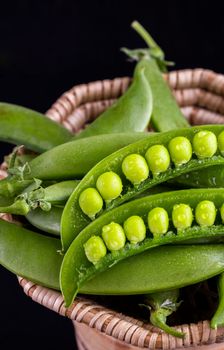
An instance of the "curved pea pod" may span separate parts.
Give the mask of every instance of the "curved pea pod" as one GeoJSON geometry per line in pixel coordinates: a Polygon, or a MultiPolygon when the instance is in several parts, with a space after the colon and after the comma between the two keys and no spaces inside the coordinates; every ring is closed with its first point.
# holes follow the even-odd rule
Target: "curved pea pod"
{"type": "MultiPolygon", "coordinates": [[[[96,217],[111,209],[120,205],[150,188],[174,178],[182,174],[189,173],[194,170],[201,169],[215,165],[219,165],[224,164],[224,158],[218,149],[213,156],[200,159],[195,155],[189,157],[185,159],[185,163],[176,165],[172,159],[167,169],[158,174],[147,173],[142,182],[136,185],[125,177],[122,166],[124,160],[131,155],[140,155],[144,166],[147,171],[147,165],[144,158],[147,152],[152,146],[161,145],[166,149],[168,149],[170,142],[179,137],[187,141],[190,148],[195,135],[205,130],[214,133],[217,137],[224,129],[223,125],[202,126],[176,130],[157,134],[151,134],[150,137],[127,146],[119,150],[105,158],[89,171],[74,191],[66,204],[62,217],[61,229],[62,229],[61,235],[63,248],[66,250],[74,239],[84,227],[91,223],[90,217],[85,214],[81,208],[79,202],[80,196],[87,188],[96,188],[96,184],[99,177],[103,174],[109,172],[113,172],[121,177],[123,188],[120,196],[109,202],[104,203],[101,210],[96,214],[96,217]]],[[[175,157],[179,156],[180,152],[173,152],[175,157]]],[[[135,173],[136,165],[133,169],[133,173],[135,173]]]]}
{"type": "MultiPolygon", "coordinates": [[[[68,306],[70,304],[82,285],[89,279],[101,272],[108,269],[120,261],[132,256],[161,245],[188,243],[197,242],[201,243],[204,240],[220,242],[224,241],[224,227],[220,216],[211,211],[211,205],[206,208],[207,203],[211,204],[217,208],[221,208],[224,201],[224,189],[195,189],[162,193],[134,200],[110,211],[101,216],[86,227],[73,241],[65,255],[63,260],[60,277],[62,291],[68,306]],[[105,228],[108,229],[112,223],[118,225],[119,233],[127,219],[136,215],[141,218],[145,224],[148,222],[149,228],[146,232],[146,238],[135,244],[122,240],[122,246],[115,250],[108,245],[108,240],[104,235],[105,228]],[[176,205],[183,203],[195,211],[196,222],[190,221],[186,228],[177,228],[176,223],[171,221],[173,210],[176,205]],[[100,248],[98,243],[94,242],[94,252],[90,250],[93,246],[88,248],[88,255],[86,247],[91,237],[99,237],[106,244],[109,251],[105,252],[101,243],[100,248]],[[154,217],[156,221],[153,228],[149,221],[150,215],[156,208],[164,210],[168,218],[164,220],[160,214],[154,217]],[[90,262],[90,252],[97,260],[90,262]],[[209,222],[201,222],[200,218],[207,218],[209,222]],[[202,209],[205,202],[206,212],[202,209]]],[[[117,242],[117,237],[113,234],[109,242],[117,242]]],[[[182,223],[187,223],[186,215],[182,223]]]]}
{"type": "Polygon", "coordinates": [[[59,273],[62,257],[59,253],[61,247],[59,239],[44,236],[28,230],[20,226],[6,222],[0,219],[0,264],[2,265],[10,271],[18,275],[50,288],[58,289],[59,283],[59,273]]]}
{"type": "Polygon", "coordinates": [[[0,103],[0,140],[19,145],[25,145],[29,149],[34,151],[41,152],[48,150],[60,144],[67,142],[71,139],[72,135],[70,132],[60,125],[54,122],[42,114],[32,110],[20,106],[4,103],[0,103]]]}
{"type": "Polygon", "coordinates": [[[160,47],[155,42],[148,32],[137,22],[135,21],[132,26],[148,45],[149,49],[140,49],[134,50],[122,49],[126,54],[133,59],[139,61],[135,70],[135,74],[139,69],[143,69],[147,80],[151,87],[153,99],[153,110],[151,120],[154,130],[163,132],[166,131],[190,126],[189,124],[183,115],[168,85],[165,81],[160,71],[166,71],[166,67],[170,62],[165,61],[164,57],[164,53],[160,47]]]}
{"type": "Polygon", "coordinates": [[[105,295],[125,295],[155,293],[188,286],[210,278],[223,272],[224,270],[224,244],[194,245],[161,246],[124,260],[113,266],[108,270],[101,273],[83,284],[80,289],[80,293],[86,294],[105,295]]]}
{"type": "Polygon", "coordinates": [[[18,177],[12,176],[0,181],[0,195],[5,196],[12,196],[24,190],[32,181],[31,179],[36,178],[43,180],[66,180],[83,177],[93,166],[105,157],[119,149],[129,144],[145,138],[150,135],[147,133],[122,133],[120,134],[116,134],[100,135],[82,139],[63,144],[52,149],[36,157],[35,159],[28,163],[25,176],[23,172],[23,168],[19,180],[18,177]],[[28,185],[23,182],[28,180],[28,185]]]}
{"type": "Polygon", "coordinates": [[[50,211],[43,211],[42,209],[38,208],[34,210],[28,211],[30,212],[26,215],[26,219],[35,227],[47,233],[48,233],[52,234],[56,236],[60,236],[60,224],[63,207],[53,206],[52,206],[50,211]]]}
{"type": "Polygon", "coordinates": [[[152,111],[152,105],[153,105],[151,89],[147,80],[146,80],[143,68],[137,70],[131,85],[124,95],[121,96],[116,103],[109,108],[103,113],[92,123],[74,138],[81,138],[101,134],[127,132],[137,132],[144,131],[147,127],[149,123],[152,111]]]}

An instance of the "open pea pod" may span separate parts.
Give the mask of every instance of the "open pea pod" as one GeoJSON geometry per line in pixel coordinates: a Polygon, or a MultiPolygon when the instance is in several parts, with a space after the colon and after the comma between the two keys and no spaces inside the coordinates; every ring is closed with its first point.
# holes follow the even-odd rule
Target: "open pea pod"
{"type": "Polygon", "coordinates": [[[151,249],[150,251],[146,251],[136,256],[129,257],[96,276],[90,280],[86,281],[80,288],[80,293],[86,294],[105,295],[128,295],[154,293],[179,288],[197,283],[210,278],[221,273],[224,268],[224,244],[207,244],[205,245],[191,245],[163,246],[151,249]]]}
{"type": "Polygon", "coordinates": [[[51,120],[44,115],[30,109],[19,106],[6,103],[0,103],[0,140],[12,143],[18,145],[25,145],[29,149],[34,151],[41,152],[48,150],[60,144],[67,142],[71,139],[72,135],[69,131],[59,124],[51,120]]]}
{"type": "Polygon", "coordinates": [[[62,216],[61,229],[62,246],[65,251],[80,231],[90,224],[94,217],[98,217],[102,214],[120,205],[150,188],[174,178],[182,174],[189,173],[194,170],[201,169],[215,165],[220,165],[224,163],[222,138],[224,138],[224,125],[208,125],[182,129],[151,135],[147,138],[131,144],[121,149],[105,158],[91,169],[81,181],[69,199],[66,205],[62,216]]]}
{"type": "Polygon", "coordinates": [[[63,261],[60,276],[60,280],[61,286],[67,305],[71,305],[70,304],[82,285],[87,281],[102,271],[107,270],[120,261],[158,246],[171,244],[213,242],[224,242],[224,227],[223,223],[224,215],[224,189],[196,189],[194,190],[186,190],[162,193],[134,200],[110,211],[101,216],[86,227],[74,240],[65,255],[63,261]],[[221,214],[216,210],[221,208],[221,214]],[[195,221],[192,220],[195,214],[195,221]]]}

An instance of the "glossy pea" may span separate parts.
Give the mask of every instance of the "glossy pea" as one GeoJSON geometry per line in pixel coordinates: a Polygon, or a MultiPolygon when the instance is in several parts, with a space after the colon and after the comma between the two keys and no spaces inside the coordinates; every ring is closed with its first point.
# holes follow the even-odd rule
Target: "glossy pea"
{"type": "Polygon", "coordinates": [[[195,219],[197,223],[201,226],[211,226],[214,224],[216,216],[216,208],[213,202],[208,200],[204,200],[197,204],[195,211],[195,219]]]}
{"type": "Polygon", "coordinates": [[[149,176],[145,181],[141,182],[138,186],[134,186],[129,180],[125,178],[122,169],[122,163],[127,156],[134,154],[138,154],[144,157],[148,149],[155,145],[163,145],[167,148],[170,141],[179,136],[186,138],[191,143],[195,134],[202,130],[209,130],[218,136],[224,128],[224,125],[216,125],[212,126],[201,126],[171,131],[163,133],[152,135],[145,139],[132,144],[125,147],[108,156],[91,169],[81,181],[67,202],[63,213],[61,226],[62,232],[61,236],[62,240],[63,249],[67,250],[72,241],[79,233],[85,227],[91,222],[82,211],[79,205],[78,199],[83,190],[88,187],[95,187],[97,178],[102,174],[108,171],[113,171],[122,179],[123,187],[122,195],[112,201],[109,205],[105,206],[100,215],[118,206],[134,197],[159,184],[175,178],[182,174],[189,173],[194,170],[205,169],[213,165],[219,165],[224,164],[224,158],[220,155],[216,155],[215,157],[203,159],[192,158],[185,164],[174,168],[173,164],[164,172],[159,174],[155,177],[149,176]]]}
{"type": "Polygon", "coordinates": [[[150,231],[156,239],[156,237],[159,237],[164,234],[168,231],[169,223],[169,218],[167,212],[164,208],[158,207],[154,208],[148,213],[148,224],[150,231]]]}
{"type": "Polygon", "coordinates": [[[109,201],[110,201],[116,198],[121,194],[123,185],[122,184],[121,178],[115,173],[111,171],[110,172],[106,172],[100,175],[97,180],[96,185],[96,187],[104,200],[109,201]]]}
{"type": "Polygon", "coordinates": [[[192,156],[192,147],[190,142],[187,138],[182,136],[180,136],[173,138],[169,143],[169,150],[171,158],[175,165],[178,166],[182,165],[190,161],[190,160],[192,156]]]}
{"type": "Polygon", "coordinates": [[[107,251],[106,247],[102,239],[98,236],[93,236],[85,243],[84,247],[85,253],[87,257],[88,260],[94,264],[95,264],[102,258],[106,255],[107,251]]]}
{"type": "Polygon", "coordinates": [[[42,114],[27,108],[11,104],[4,103],[0,103],[0,140],[12,143],[18,145],[25,145],[28,149],[39,152],[44,152],[60,144],[66,143],[72,139],[72,135],[69,131],[59,124],[53,121],[42,114]]]}
{"type": "Polygon", "coordinates": [[[146,235],[146,226],[143,220],[140,216],[134,215],[130,217],[124,222],[123,228],[124,227],[125,234],[127,238],[132,244],[136,244],[143,241],[145,239],[146,235]]]}
{"type": "Polygon", "coordinates": [[[193,149],[198,158],[202,159],[205,158],[211,157],[216,153],[217,149],[217,139],[215,134],[210,131],[205,130],[197,133],[196,134],[193,139],[193,149]]]}
{"type": "Polygon", "coordinates": [[[148,149],[145,155],[146,160],[153,175],[156,175],[167,170],[170,164],[170,157],[167,148],[162,145],[154,145],[148,149]]]}
{"type": "Polygon", "coordinates": [[[115,252],[109,253],[96,264],[93,266],[86,257],[83,246],[89,238],[93,235],[101,236],[102,228],[114,221],[121,226],[130,217],[134,215],[140,216],[147,223],[148,213],[153,209],[162,205],[171,218],[172,213],[172,209],[176,203],[184,203],[195,209],[199,202],[206,200],[214,202],[216,207],[220,208],[224,200],[224,189],[207,189],[206,191],[196,189],[194,190],[182,190],[158,194],[131,201],[111,210],[98,218],[86,227],[74,240],[65,254],[61,271],[61,279],[62,289],[67,305],[71,302],[81,286],[89,279],[105,270],[108,270],[110,266],[128,258],[133,255],[137,255],[145,251],[161,245],[200,242],[211,242],[224,240],[224,233],[221,219],[217,221],[217,224],[211,227],[205,226],[193,225],[185,230],[185,234],[179,234],[175,228],[170,227],[168,232],[159,237],[146,237],[143,241],[136,245],[128,243],[121,249],[115,252]],[[82,266],[82,277],[78,272],[82,266]]]}
{"type": "Polygon", "coordinates": [[[190,206],[186,204],[180,203],[182,204],[178,204],[174,205],[172,212],[172,221],[175,228],[179,230],[183,230],[188,228],[192,225],[193,217],[192,210],[190,206]]]}
{"type": "Polygon", "coordinates": [[[88,137],[99,134],[107,134],[125,132],[133,132],[144,131],[147,127],[149,123],[152,112],[152,95],[150,85],[146,79],[144,69],[140,69],[135,74],[131,85],[125,93],[110,107],[105,111],[94,121],[90,124],[74,138],[79,138],[88,137]]]}
{"type": "Polygon", "coordinates": [[[139,184],[148,178],[149,174],[149,169],[145,159],[141,155],[137,154],[130,154],[123,160],[122,165],[122,170],[124,174],[129,181],[135,185],[139,184]]]}
{"type": "Polygon", "coordinates": [[[80,207],[85,214],[92,219],[93,219],[98,212],[101,211],[101,210],[103,206],[103,202],[102,198],[96,189],[92,188],[86,188],[81,194],[79,198],[79,203],[80,207]]]}
{"type": "Polygon", "coordinates": [[[103,226],[102,231],[102,236],[105,243],[107,247],[110,251],[116,251],[121,249],[124,247],[126,239],[124,231],[122,227],[122,226],[117,223],[113,222],[110,223],[110,224],[103,226]]]}

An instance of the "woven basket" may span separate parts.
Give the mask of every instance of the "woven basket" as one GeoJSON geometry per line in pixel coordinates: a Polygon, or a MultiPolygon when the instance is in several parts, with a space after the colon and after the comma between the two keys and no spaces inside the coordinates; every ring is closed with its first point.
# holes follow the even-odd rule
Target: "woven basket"
{"type": "MultiPolygon", "coordinates": [[[[65,309],[62,296],[59,292],[45,288],[19,277],[19,282],[25,293],[35,301],[56,312],[71,319],[76,329],[77,342],[80,350],[105,350],[109,349],[120,350],[130,349],[135,350],[144,348],[153,349],[180,349],[184,348],[195,349],[200,345],[199,349],[213,350],[224,349],[224,327],[217,330],[211,330],[208,320],[202,320],[196,324],[185,324],[175,328],[185,332],[186,336],[184,340],[176,338],[166,334],[149,324],[116,312],[94,302],[86,297],[78,297],[69,309],[65,309]]],[[[170,73],[164,77],[172,89],[175,97],[183,112],[192,125],[199,124],[224,123],[224,76],[208,70],[196,69],[177,71],[170,73]]],[[[62,95],[46,113],[48,117],[62,124],[73,132],[77,132],[94,119],[109,106],[127,89],[130,83],[131,79],[126,77],[112,80],[105,80],[77,86],[62,95]]],[[[6,176],[5,163],[0,170],[0,177],[6,176]]],[[[12,220],[12,216],[2,214],[3,219],[12,220]]]]}

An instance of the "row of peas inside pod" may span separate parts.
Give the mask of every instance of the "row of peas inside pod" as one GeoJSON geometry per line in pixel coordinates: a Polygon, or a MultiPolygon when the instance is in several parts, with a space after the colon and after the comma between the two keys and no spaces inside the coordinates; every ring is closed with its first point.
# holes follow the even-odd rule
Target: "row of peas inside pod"
{"type": "MultiPolygon", "coordinates": [[[[149,211],[147,216],[148,228],[149,231],[148,236],[155,239],[160,239],[161,236],[166,234],[169,230],[179,234],[185,234],[185,230],[191,227],[194,219],[195,219],[195,224],[204,227],[209,227],[215,224],[217,210],[213,201],[205,200],[198,203],[193,214],[193,209],[187,204],[182,203],[174,205],[172,209],[172,216],[170,219],[166,210],[161,207],[156,207],[149,211]]],[[[132,244],[137,244],[141,242],[146,238],[147,226],[144,221],[143,218],[137,215],[132,215],[121,225],[117,223],[113,222],[103,226],[101,236],[93,236],[84,244],[84,248],[87,259],[94,264],[95,264],[107,254],[107,249],[111,252],[124,248],[127,239],[132,244]]],[[[220,209],[221,220],[224,224],[224,203],[220,209]]]]}
{"type": "MultiPolygon", "coordinates": [[[[217,139],[213,132],[204,130],[195,134],[192,144],[187,137],[181,136],[174,137],[168,144],[168,149],[163,145],[159,144],[149,147],[144,157],[139,154],[130,154],[122,161],[122,171],[125,176],[134,186],[138,186],[148,178],[151,172],[153,178],[160,174],[165,172],[171,167],[173,162],[175,167],[179,167],[189,162],[192,158],[193,153],[199,160],[202,159],[209,158],[215,155],[218,149],[221,154],[224,155],[224,131],[219,134],[217,139]]],[[[103,199],[106,204],[117,198],[122,194],[123,186],[122,181],[119,175],[112,171],[103,173],[99,176],[96,182],[96,188],[88,188],[83,191],[79,198],[79,204],[83,212],[92,219],[103,209],[103,199]]]]}

